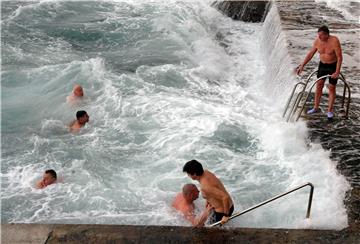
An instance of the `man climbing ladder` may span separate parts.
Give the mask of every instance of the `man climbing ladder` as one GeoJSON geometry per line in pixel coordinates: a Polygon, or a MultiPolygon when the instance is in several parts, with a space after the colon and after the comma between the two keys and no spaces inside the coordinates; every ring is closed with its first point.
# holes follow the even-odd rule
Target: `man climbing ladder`
{"type": "MultiPolygon", "coordinates": [[[[342,63],[342,53],[341,46],[339,40],[336,36],[330,34],[329,30],[327,26],[321,26],[318,30],[318,36],[315,40],[313,46],[309,52],[306,56],[302,64],[298,66],[296,71],[299,76],[303,70],[304,66],[310,61],[316,52],[317,50],[320,55],[320,60],[319,64],[317,78],[321,77],[325,75],[332,75],[329,79],[329,96],[327,117],[330,121],[334,116],[333,111],[333,105],[335,100],[336,94],[336,89],[337,79],[339,76],[342,63]]],[[[314,107],[307,112],[307,114],[312,114],[320,112],[319,108],[320,100],[325,81],[325,78],[318,81],[316,88],[314,107]]]]}

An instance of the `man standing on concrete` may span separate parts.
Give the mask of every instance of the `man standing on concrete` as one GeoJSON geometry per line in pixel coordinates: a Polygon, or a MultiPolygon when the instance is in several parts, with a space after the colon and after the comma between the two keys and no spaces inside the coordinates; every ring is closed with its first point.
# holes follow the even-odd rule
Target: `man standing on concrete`
{"type": "MultiPolygon", "coordinates": [[[[340,43],[338,38],[334,35],[330,35],[329,30],[327,26],[323,26],[318,29],[318,36],[315,40],[313,46],[305,58],[302,64],[298,67],[296,71],[299,76],[303,70],[304,66],[309,62],[317,51],[319,52],[320,56],[320,60],[317,77],[320,77],[326,75],[332,75],[329,79],[329,93],[328,110],[327,115],[328,119],[332,119],[334,115],[333,112],[333,105],[335,100],[336,94],[336,89],[337,79],[340,73],[340,69],[342,64],[342,52],[340,43]]],[[[307,114],[312,114],[320,112],[319,106],[325,79],[320,79],[317,83],[315,95],[315,102],[314,107],[307,112],[307,114]]]]}
{"type": "Polygon", "coordinates": [[[186,172],[191,179],[199,181],[201,187],[201,191],[202,195],[207,201],[207,206],[210,205],[214,210],[214,222],[221,221],[221,225],[222,224],[226,223],[229,219],[234,210],[233,202],[229,194],[222,183],[214,174],[207,170],[203,170],[202,164],[195,160],[191,160],[185,164],[183,168],[183,172],[186,172]]]}

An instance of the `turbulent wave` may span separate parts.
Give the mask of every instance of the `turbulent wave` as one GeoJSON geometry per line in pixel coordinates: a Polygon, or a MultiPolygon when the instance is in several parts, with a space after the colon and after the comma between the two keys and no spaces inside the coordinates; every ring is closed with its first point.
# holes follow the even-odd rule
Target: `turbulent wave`
{"type": "MultiPolygon", "coordinates": [[[[278,97],[267,96],[269,89],[278,89],[268,85],[261,41],[264,32],[262,24],[235,22],[221,15],[206,2],[180,1],[136,2],[103,2],[41,1],[37,2],[3,2],[2,7],[2,184],[2,222],[13,222],[187,225],[182,218],[171,209],[171,201],[182,185],[190,181],[182,171],[184,162],[196,158],[221,179],[234,199],[236,212],[310,180],[315,186],[312,223],[304,222],[307,191],[299,192],[283,201],[233,221],[231,226],[300,228],[306,226],[313,228],[342,228],[348,224],[343,199],[349,184],[337,172],[328,152],[308,141],[306,125],[302,123],[286,124],[281,117],[278,97]],[[68,134],[66,127],[80,109],[86,110],[90,116],[90,123],[77,135],[68,134]],[[48,167],[55,169],[61,177],[60,182],[43,190],[34,190],[34,184],[48,167]],[[83,85],[86,98],[83,103],[73,106],[65,102],[74,84],[83,85]]],[[[200,210],[204,205],[200,198],[196,203],[200,210]]]]}

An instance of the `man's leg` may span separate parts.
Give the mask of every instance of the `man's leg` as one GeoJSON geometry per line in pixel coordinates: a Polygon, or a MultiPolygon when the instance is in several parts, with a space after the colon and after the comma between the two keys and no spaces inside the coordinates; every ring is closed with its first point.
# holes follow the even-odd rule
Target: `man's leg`
{"type": "Polygon", "coordinates": [[[317,81],[315,96],[315,101],[314,108],[317,109],[319,108],[320,101],[321,95],[322,97],[322,92],[324,85],[325,80],[324,79],[317,81]]]}
{"type": "Polygon", "coordinates": [[[328,112],[332,112],[333,110],[333,105],[335,100],[336,94],[336,85],[330,84],[329,85],[329,95],[328,108],[328,112]]]}

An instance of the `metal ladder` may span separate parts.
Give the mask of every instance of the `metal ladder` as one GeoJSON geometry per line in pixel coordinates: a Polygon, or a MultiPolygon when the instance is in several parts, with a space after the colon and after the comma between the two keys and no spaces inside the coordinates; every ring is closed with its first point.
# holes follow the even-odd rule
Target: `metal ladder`
{"type": "MultiPolygon", "coordinates": [[[[311,73],[305,82],[300,81],[296,83],[288,100],[283,113],[284,118],[287,114],[286,121],[289,122],[295,115],[295,121],[298,121],[305,107],[306,103],[313,88],[318,81],[329,78],[332,75],[327,75],[320,77],[316,80],[312,82],[309,89],[307,89],[310,80],[315,73],[317,73],[317,69],[311,73]],[[301,86],[303,86],[299,93],[297,93],[294,102],[293,100],[295,93],[296,89],[301,86]],[[292,105],[290,109],[290,107],[292,101],[292,105]]],[[[348,118],[349,109],[350,103],[351,93],[349,84],[346,81],[344,76],[340,73],[338,79],[344,83],[344,87],[342,99],[341,108],[344,109],[345,101],[347,101],[345,111],[345,118],[348,118]],[[349,96],[345,99],[346,94],[349,96]]]]}
{"type": "MultiPolygon", "coordinates": [[[[308,186],[310,186],[310,190],[307,209],[306,218],[309,218],[311,209],[313,195],[314,187],[312,183],[308,182],[308,183],[302,185],[288,191],[284,193],[278,195],[265,201],[260,203],[241,212],[236,213],[232,215],[229,219],[230,220],[240,216],[255,209],[260,207],[277,199],[289,194],[302,188],[308,186]]],[[[210,227],[221,225],[221,221],[219,221],[215,223],[210,225],[210,227]]]]}

